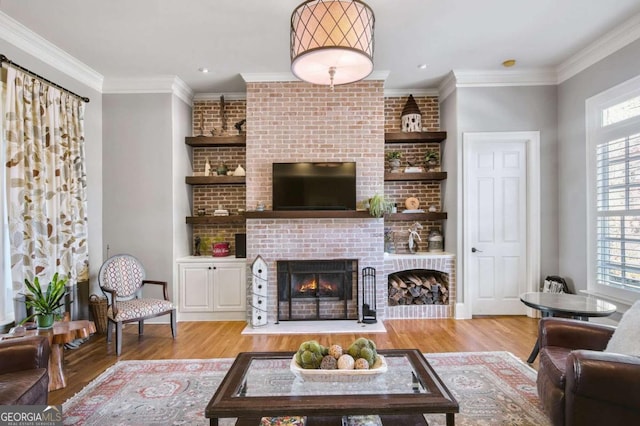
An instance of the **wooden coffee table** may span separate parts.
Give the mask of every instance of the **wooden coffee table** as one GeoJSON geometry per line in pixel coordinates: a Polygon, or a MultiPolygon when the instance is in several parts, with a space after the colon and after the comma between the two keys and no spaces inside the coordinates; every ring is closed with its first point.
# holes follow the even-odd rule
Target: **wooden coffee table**
{"type": "Polygon", "coordinates": [[[341,425],[342,416],[378,414],[385,425],[427,425],[423,413],[441,413],[445,415],[447,426],[454,426],[454,415],[460,411],[458,403],[421,353],[414,349],[404,350],[379,350],[388,363],[388,370],[371,381],[362,383],[307,382],[295,377],[289,368],[294,352],[247,352],[239,354],[205,409],[205,417],[210,419],[210,425],[217,426],[219,418],[238,418],[236,425],[259,425],[261,417],[290,416],[307,416],[307,426],[330,425],[341,425]]]}

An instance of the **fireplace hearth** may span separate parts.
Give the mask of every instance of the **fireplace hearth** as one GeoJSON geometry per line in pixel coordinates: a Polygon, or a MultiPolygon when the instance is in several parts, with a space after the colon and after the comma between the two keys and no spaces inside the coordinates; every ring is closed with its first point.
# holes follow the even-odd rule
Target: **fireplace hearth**
{"type": "Polygon", "coordinates": [[[295,260],[277,261],[278,320],[290,321],[295,320],[357,319],[357,295],[358,261],[354,259],[337,259],[333,260],[295,260]]]}

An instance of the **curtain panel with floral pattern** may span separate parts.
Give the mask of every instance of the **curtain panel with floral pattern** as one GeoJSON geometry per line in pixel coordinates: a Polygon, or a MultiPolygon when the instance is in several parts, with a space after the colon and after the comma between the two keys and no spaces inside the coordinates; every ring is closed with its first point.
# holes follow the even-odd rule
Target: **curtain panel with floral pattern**
{"type": "Polygon", "coordinates": [[[12,281],[14,290],[22,290],[25,277],[31,280],[36,274],[47,281],[57,272],[70,277],[69,285],[88,279],[87,210],[84,136],[84,103],[79,99],[9,66],[7,70],[6,99],[3,126],[5,133],[6,163],[6,186],[12,281]]]}

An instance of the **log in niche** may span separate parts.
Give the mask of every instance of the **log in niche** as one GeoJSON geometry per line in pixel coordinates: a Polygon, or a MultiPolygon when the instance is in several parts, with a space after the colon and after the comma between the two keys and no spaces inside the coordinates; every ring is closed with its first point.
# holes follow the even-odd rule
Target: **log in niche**
{"type": "Polygon", "coordinates": [[[409,305],[423,305],[427,304],[444,305],[448,304],[449,300],[449,277],[447,273],[433,270],[417,269],[396,272],[388,275],[388,302],[389,306],[409,305]]]}

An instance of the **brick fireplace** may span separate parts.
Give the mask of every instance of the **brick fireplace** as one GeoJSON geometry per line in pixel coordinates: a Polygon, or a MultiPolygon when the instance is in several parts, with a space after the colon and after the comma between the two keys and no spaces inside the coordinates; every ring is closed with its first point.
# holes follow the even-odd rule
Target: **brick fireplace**
{"type": "MultiPolygon", "coordinates": [[[[359,207],[363,209],[365,200],[375,194],[385,193],[385,153],[384,132],[390,130],[385,118],[386,113],[399,116],[399,111],[385,112],[383,81],[369,80],[336,87],[333,93],[327,87],[298,82],[247,82],[246,103],[247,132],[246,145],[246,210],[253,211],[258,203],[264,203],[269,211],[272,205],[272,162],[318,162],[331,161],[356,163],[356,197],[359,207]]],[[[353,295],[362,294],[362,269],[368,267],[375,268],[377,317],[382,320],[389,314],[387,280],[388,269],[384,249],[385,220],[364,216],[360,218],[246,218],[247,260],[249,264],[259,254],[268,266],[267,321],[273,324],[279,320],[279,304],[283,303],[278,287],[278,261],[294,259],[300,261],[311,260],[351,259],[358,263],[353,295]]],[[[348,302],[348,317],[353,318],[353,310],[358,308],[357,297],[348,302]]],[[[428,311],[427,315],[443,317],[448,313],[428,311]]],[[[397,189],[394,197],[404,199],[405,193],[397,189]]],[[[404,317],[392,310],[390,318],[404,317]]],[[[429,196],[439,201],[439,193],[435,193],[429,196]]],[[[417,312],[417,317],[427,317],[424,312],[417,312]]],[[[437,97],[433,104],[437,118],[437,97]]],[[[450,297],[455,299],[455,290],[450,290],[450,297]]],[[[437,129],[437,121],[431,124],[437,129]]]]}
{"type": "Polygon", "coordinates": [[[277,260],[277,303],[278,321],[305,320],[325,320],[358,319],[358,261],[354,259],[334,259],[330,260],[277,260]]]}
{"type": "MultiPolygon", "coordinates": [[[[254,210],[259,201],[272,208],[272,162],[303,162],[342,161],[356,163],[356,198],[360,203],[373,195],[384,191],[384,104],[383,81],[372,80],[336,87],[333,93],[327,87],[298,82],[247,82],[247,131],[246,154],[247,167],[246,188],[247,210],[254,210]]],[[[384,220],[364,217],[336,219],[247,219],[246,227],[248,260],[260,254],[269,267],[268,292],[268,322],[273,323],[278,320],[277,261],[292,259],[303,260],[356,259],[358,263],[357,275],[361,275],[361,268],[372,267],[377,270],[377,282],[385,281],[383,253],[384,237],[384,220]]]]}

